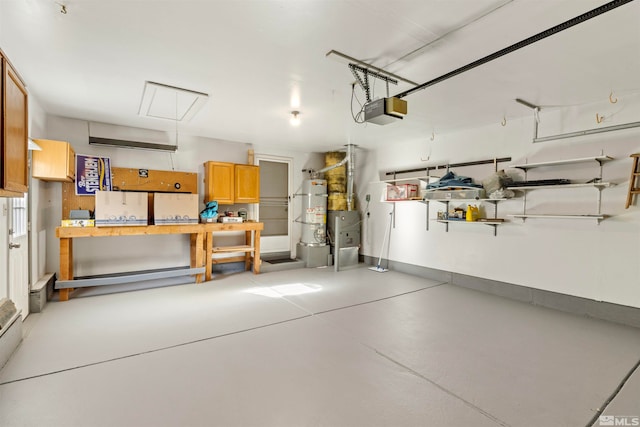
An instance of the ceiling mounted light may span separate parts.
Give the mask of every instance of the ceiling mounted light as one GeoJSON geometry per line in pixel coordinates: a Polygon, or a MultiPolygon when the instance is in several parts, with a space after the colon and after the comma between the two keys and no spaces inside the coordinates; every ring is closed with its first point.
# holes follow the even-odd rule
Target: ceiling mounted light
{"type": "Polygon", "coordinates": [[[300,112],[296,110],[295,110],[291,112],[290,124],[293,126],[299,126],[300,122],[300,116],[299,118],[300,112]]]}

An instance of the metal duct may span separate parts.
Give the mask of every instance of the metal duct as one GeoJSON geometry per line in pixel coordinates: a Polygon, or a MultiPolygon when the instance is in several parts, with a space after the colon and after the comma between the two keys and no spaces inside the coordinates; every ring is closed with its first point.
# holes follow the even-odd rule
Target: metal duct
{"type": "Polygon", "coordinates": [[[355,146],[352,144],[347,144],[347,153],[346,158],[348,159],[347,168],[347,210],[352,211],[354,207],[353,204],[353,189],[354,181],[355,159],[355,146]]]}
{"type": "Polygon", "coordinates": [[[318,178],[320,174],[322,174],[326,172],[339,167],[343,165],[348,161],[348,157],[346,157],[337,163],[332,165],[330,165],[317,171],[313,171],[311,175],[313,179],[314,178],[318,178]]]}
{"type": "Polygon", "coordinates": [[[356,145],[352,144],[346,144],[347,150],[345,157],[337,163],[328,166],[312,173],[312,178],[318,178],[322,174],[347,164],[347,210],[350,211],[355,208],[354,204],[353,195],[355,163],[355,149],[356,145]]]}

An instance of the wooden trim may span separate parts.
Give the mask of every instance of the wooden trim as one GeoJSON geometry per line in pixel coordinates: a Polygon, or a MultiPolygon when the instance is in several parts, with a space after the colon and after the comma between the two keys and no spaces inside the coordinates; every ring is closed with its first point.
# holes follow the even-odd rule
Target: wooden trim
{"type": "Polygon", "coordinates": [[[25,81],[21,76],[16,70],[16,69],[8,58],[6,54],[3,52],[1,48],[0,49],[0,60],[4,59],[7,64],[12,68],[16,76],[20,81],[25,88],[27,87],[25,81]]]}
{"type": "Polygon", "coordinates": [[[0,188],[0,197],[13,198],[20,198],[24,197],[24,193],[20,192],[11,191],[5,190],[0,188]]]}
{"type": "Polygon", "coordinates": [[[244,262],[246,257],[242,256],[236,256],[238,257],[234,257],[216,258],[212,259],[211,264],[221,264],[235,262],[244,262]]]}
{"type": "Polygon", "coordinates": [[[205,232],[201,224],[194,224],[190,225],[167,225],[161,226],[157,225],[139,226],[120,226],[98,227],[56,227],[56,237],[61,238],[103,237],[114,236],[149,235],[178,234],[188,234],[205,232]]]}
{"type": "Polygon", "coordinates": [[[219,253],[240,252],[253,252],[254,250],[253,246],[247,245],[239,245],[237,246],[233,246],[213,247],[212,249],[212,253],[219,253]]]}

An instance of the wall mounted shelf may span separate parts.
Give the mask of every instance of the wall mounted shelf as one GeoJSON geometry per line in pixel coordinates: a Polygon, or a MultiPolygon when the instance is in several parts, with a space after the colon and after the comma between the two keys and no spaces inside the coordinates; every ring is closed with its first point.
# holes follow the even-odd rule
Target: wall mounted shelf
{"type": "Polygon", "coordinates": [[[592,187],[600,189],[615,186],[615,184],[608,182],[594,182],[592,183],[578,183],[566,184],[550,185],[528,186],[523,186],[507,187],[511,190],[530,191],[538,189],[552,189],[573,188],[592,187]]]}
{"type": "Polygon", "coordinates": [[[528,218],[574,219],[579,220],[583,219],[596,220],[598,224],[607,217],[601,213],[601,193],[603,189],[615,186],[614,183],[602,181],[603,163],[614,160],[612,157],[601,154],[600,156],[577,158],[534,163],[530,163],[511,165],[510,168],[517,168],[524,171],[526,181],[528,170],[530,169],[546,167],[554,167],[580,163],[597,162],[599,167],[599,172],[598,177],[592,180],[592,182],[554,185],[526,186],[515,186],[507,187],[511,190],[524,191],[523,204],[523,213],[518,215],[509,215],[510,217],[522,219],[523,223],[528,218]],[[594,188],[598,190],[597,201],[597,214],[535,214],[527,213],[527,196],[528,192],[536,190],[563,189],[578,189],[581,188],[594,188]]]}
{"type": "Polygon", "coordinates": [[[436,220],[436,222],[445,223],[462,223],[474,225],[472,224],[494,225],[500,225],[504,223],[504,221],[493,221],[491,220],[477,221],[455,220],[436,220]]]}
{"type": "MultiPolygon", "coordinates": [[[[426,228],[428,232],[429,216],[429,206],[430,202],[437,202],[445,204],[446,211],[449,211],[449,203],[479,203],[486,202],[494,205],[494,211],[493,218],[497,218],[497,204],[501,201],[508,200],[510,199],[488,199],[424,199],[420,201],[426,205],[426,228]]],[[[483,221],[448,220],[444,220],[438,219],[434,221],[446,224],[445,232],[449,232],[449,223],[481,224],[486,225],[493,226],[494,230],[494,236],[497,235],[497,226],[503,224],[505,221],[491,221],[491,218],[488,218],[483,221]]]]}
{"type": "Polygon", "coordinates": [[[523,219],[530,218],[540,218],[563,219],[578,219],[596,220],[599,222],[603,220],[608,216],[604,215],[588,215],[590,214],[582,215],[570,215],[548,214],[527,214],[521,215],[515,214],[517,215],[507,215],[511,217],[523,219]]]}
{"type": "Polygon", "coordinates": [[[420,176],[407,178],[403,178],[391,179],[374,182],[371,183],[381,183],[390,184],[399,182],[422,181],[429,182],[434,179],[436,179],[436,180],[441,178],[440,176],[432,175],[427,175],[423,176],[420,176]]]}
{"type": "Polygon", "coordinates": [[[497,164],[512,161],[511,157],[506,157],[502,158],[496,158],[483,160],[454,163],[449,163],[438,165],[427,165],[423,167],[411,169],[392,171],[385,172],[385,175],[395,177],[400,174],[425,172],[427,175],[430,170],[446,170],[447,172],[452,168],[472,166],[489,164],[493,164],[496,171],[497,171],[497,164]]]}
{"type": "Polygon", "coordinates": [[[613,160],[613,158],[609,156],[603,155],[598,156],[581,158],[566,159],[564,160],[551,161],[534,163],[530,163],[511,165],[508,167],[521,169],[526,170],[534,168],[552,166],[556,166],[588,162],[595,161],[601,164],[605,162],[613,160]]]}
{"type": "MultiPolygon", "coordinates": [[[[428,174],[431,171],[444,171],[448,172],[453,168],[482,165],[490,164],[494,166],[494,172],[498,171],[498,163],[503,163],[511,161],[511,157],[506,157],[502,158],[497,158],[457,163],[449,163],[438,165],[433,165],[412,169],[385,172],[385,175],[394,177],[386,180],[376,182],[389,184],[399,182],[414,181],[424,181],[428,183],[433,179],[439,179],[440,177],[428,174]],[[406,174],[411,173],[426,173],[422,176],[407,178],[397,178],[397,175],[406,174]]],[[[381,202],[388,203],[393,203],[393,211],[392,215],[393,221],[393,228],[395,228],[395,203],[418,202],[425,204],[426,208],[426,212],[425,227],[428,232],[430,223],[429,202],[437,202],[446,204],[447,212],[449,202],[460,203],[481,203],[486,202],[494,205],[494,219],[497,215],[497,202],[507,199],[420,199],[398,200],[388,200],[382,199],[381,202]]],[[[475,223],[493,226],[495,237],[497,225],[504,223],[500,221],[470,222],[470,224],[475,223]]],[[[444,220],[438,220],[446,225],[446,230],[448,233],[448,222],[465,222],[467,221],[444,220]]]]}

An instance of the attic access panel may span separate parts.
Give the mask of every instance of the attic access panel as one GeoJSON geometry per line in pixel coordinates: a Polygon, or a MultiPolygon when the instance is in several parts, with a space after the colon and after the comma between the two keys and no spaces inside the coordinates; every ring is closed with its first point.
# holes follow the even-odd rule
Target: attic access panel
{"type": "Polygon", "coordinates": [[[188,121],[196,114],[208,98],[208,94],[153,82],[146,81],[139,110],[139,115],[143,116],[176,121],[188,121]]]}

